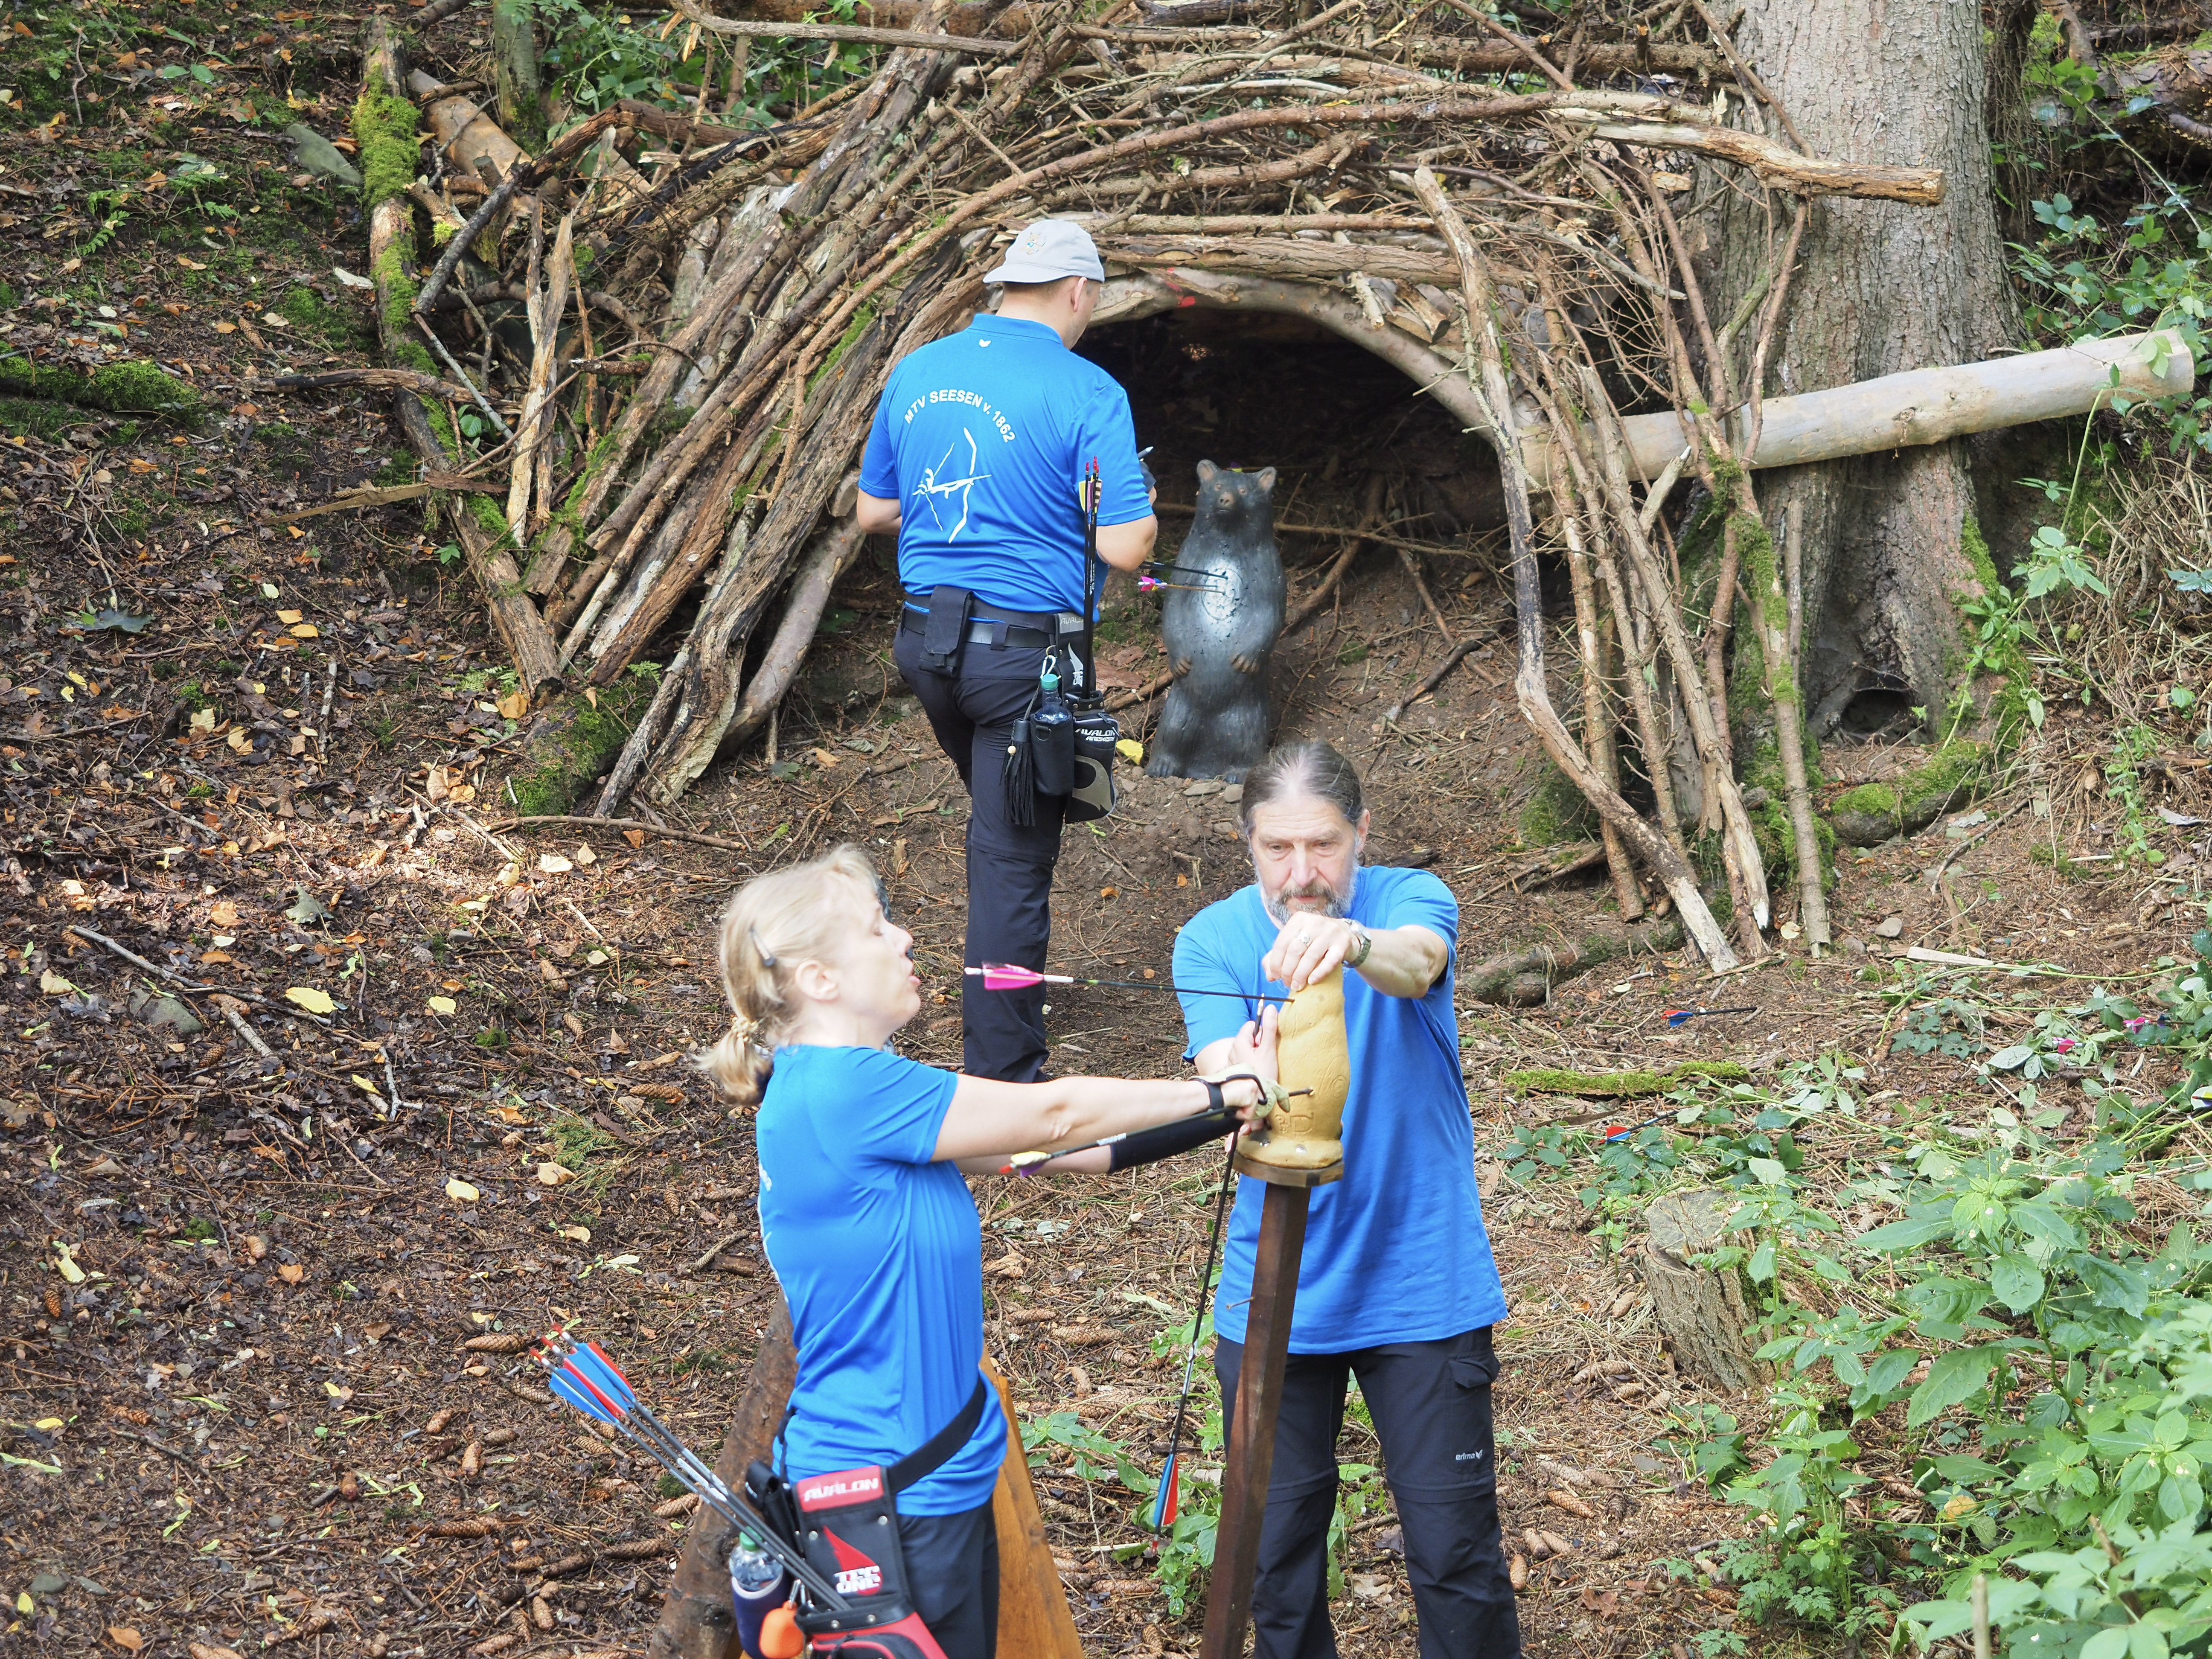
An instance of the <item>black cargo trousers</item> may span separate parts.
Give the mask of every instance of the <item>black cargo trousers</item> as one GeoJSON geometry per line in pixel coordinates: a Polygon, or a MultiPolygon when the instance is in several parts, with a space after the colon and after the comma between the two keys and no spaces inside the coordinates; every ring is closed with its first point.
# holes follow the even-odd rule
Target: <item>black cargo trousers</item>
{"type": "MultiPolygon", "coordinates": [[[[953,761],[972,799],[966,840],[968,902],[964,965],[1004,963],[1041,970],[1046,967],[1050,931],[1049,899],[1066,805],[1064,798],[1036,795],[1031,824],[1014,825],[1006,809],[1004,777],[1010,729],[1035,698],[1048,647],[969,640],[950,674],[925,665],[923,634],[902,625],[894,646],[896,665],[926,711],[940,746],[953,761]]],[[[1043,1019],[1044,990],[986,991],[980,977],[963,976],[963,1073],[1024,1084],[1039,1079],[1049,1053],[1043,1019]]]]}
{"type": "MultiPolygon", "coordinates": [[[[1415,1601],[1420,1659],[1519,1659],[1521,1642],[1516,1601],[1504,1556],[1498,1506],[1491,1389],[1498,1370],[1488,1326],[1448,1339],[1382,1345],[1346,1352],[1288,1355],[1259,1553],[1254,1595],[1255,1659],[1337,1659],[1328,1609],[1327,1539],[1339,1484],[1335,1446],[1343,1423],[1348,1377],[1357,1376],[1382,1446],[1385,1473],[1402,1528],[1407,1568],[1415,1601]]],[[[1222,1338],[1213,1357],[1224,1403],[1224,1439],[1232,1422],[1244,1345],[1222,1338]]]]}

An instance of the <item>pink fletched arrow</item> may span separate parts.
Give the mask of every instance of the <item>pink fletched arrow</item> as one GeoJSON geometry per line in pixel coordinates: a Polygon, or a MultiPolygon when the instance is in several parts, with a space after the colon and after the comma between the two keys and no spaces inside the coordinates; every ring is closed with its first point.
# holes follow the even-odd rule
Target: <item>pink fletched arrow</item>
{"type": "Polygon", "coordinates": [[[1232,997],[1249,1001],[1287,1003],[1289,998],[1267,994],[1179,988],[1171,982],[1133,981],[1049,974],[1012,964],[988,963],[963,969],[967,975],[982,977],[987,991],[1008,991],[1031,988],[1042,984],[1087,985],[1175,994],[1232,997]]]}

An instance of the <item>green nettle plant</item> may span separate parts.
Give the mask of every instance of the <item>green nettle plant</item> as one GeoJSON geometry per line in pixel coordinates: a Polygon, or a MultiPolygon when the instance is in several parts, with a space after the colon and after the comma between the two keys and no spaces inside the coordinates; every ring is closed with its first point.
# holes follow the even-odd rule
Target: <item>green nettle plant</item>
{"type": "MultiPolygon", "coordinates": [[[[2006,1655],[2130,1659],[2212,1654],[2212,1524],[2204,1497],[2212,1431],[2212,1249],[2177,1212],[2173,1193],[2212,1194],[2212,1168],[2174,1152],[2176,1133],[2212,1103],[2212,927],[2195,935],[2193,958],[2160,960],[2133,994],[2099,987],[2076,1005],[2013,1012],[2005,1043],[1962,1042],[1954,1057],[2009,1102],[1976,1123],[1926,1115],[1890,1131],[1858,1121],[1857,1069],[1833,1054],[1756,1083],[1685,1090],[1664,1103],[1674,1109],[1617,1140],[1562,1126],[1517,1128],[1507,1172],[1520,1184],[1573,1183],[1602,1218],[1674,1186],[1718,1185],[1737,1200],[1721,1245],[1702,1264],[1744,1276],[1759,1305],[1759,1354],[1775,1377],[1757,1415],[1686,1403],[1657,1444],[1747,1514],[1744,1536],[1669,1571],[1730,1582],[1748,1624],[1798,1621],[1900,1652],[1971,1631],[1974,1581],[1986,1580],[1990,1621],[2006,1655]],[[2095,1129],[2087,1140],[2051,1138],[2070,1112],[2039,1097],[2062,1072],[2090,1103],[2095,1129]],[[2139,1099],[2129,1084],[2152,1048],[2179,1063],[2181,1081],[2139,1099]],[[1808,1146],[1828,1153],[1822,1197],[1808,1189],[1808,1146]],[[1888,1218],[1853,1237],[1841,1214],[1888,1218]],[[1853,1147],[1839,1175],[1829,1145],[1842,1135],[1853,1147]],[[2147,1211],[2142,1184],[2155,1176],[2161,1198],[2147,1211]]],[[[1942,1008],[1962,1030],[1980,1031],[2007,999],[1959,976],[1945,987],[1922,976],[1899,1001],[1893,987],[1874,992],[1901,1022],[1913,1006],[1942,1008]]],[[[1747,1650],[1742,1629],[1704,1632],[1705,1653],[1747,1650]]]]}

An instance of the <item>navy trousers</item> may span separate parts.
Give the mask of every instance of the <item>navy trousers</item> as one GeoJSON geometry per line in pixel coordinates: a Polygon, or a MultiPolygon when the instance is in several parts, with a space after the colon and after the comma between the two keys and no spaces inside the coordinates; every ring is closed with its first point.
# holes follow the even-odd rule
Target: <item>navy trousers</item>
{"type": "MultiPolygon", "coordinates": [[[[1435,1341],[1388,1344],[1343,1353],[1288,1355],[1254,1592],[1255,1659],[1337,1659],[1328,1603],[1327,1537],[1338,1486],[1335,1445],[1343,1421],[1348,1378],[1356,1374],[1382,1444],[1385,1471],[1401,1527],[1417,1614],[1420,1659],[1518,1659],[1521,1650],[1517,1609],[1504,1558],[1497,1497],[1490,1388],[1498,1371],[1488,1327],[1435,1341]]],[[[1222,1339],[1214,1356],[1224,1407],[1224,1438],[1232,1419],[1244,1345],[1222,1339]]]]}
{"type": "Polygon", "coordinates": [[[1000,1568],[992,1503],[987,1502],[975,1510],[948,1516],[899,1516],[898,1529],[916,1610],[949,1659],[995,1659],[1000,1568]]]}
{"type": "MultiPolygon", "coordinates": [[[[1049,896],[1060,845],[1065,800],[1036,795],[1032,824],[1014,825],[1006,807],[1004,778],[1009,730],[1034,699],[1046,649],[967,644],[953,674],[924,665],[921,635],[902,628],[896,639],[895,658],[903,677],[921,703],[942,749],[953,761],[972,799],[966,846],[968,907],[964,965],[1005,963],[1041,970],[1046,967],[1050,933],[1049,896]]],[[[1013,1082],[1035,1082],[1042,1073],[1048,1055],[1042,988],[1011,992],[985,991],[979,978],[963,978],[963,1073],[1013,1082]]]]}

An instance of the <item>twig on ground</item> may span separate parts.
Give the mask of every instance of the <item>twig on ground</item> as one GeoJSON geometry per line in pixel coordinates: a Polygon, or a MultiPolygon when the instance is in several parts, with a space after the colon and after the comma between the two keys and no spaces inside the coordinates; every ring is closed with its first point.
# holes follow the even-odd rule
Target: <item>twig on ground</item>
{"type": "Polygon", "coordinates": [[[749,1230],[742,1229],[719,1239],[686,1268],[687,1276],[696,1275],[708,1269],[723,1252],[744,1238],[749,1230]]]}
{"type": "Polygon", "coordinates": [[[225,994],[210,999],[225,1019],[257,1054],[266,1059],[276,1059],[274,1051],[245,1019],[238,1006],[225,994]]]}
{"type": "MultiPolygon", "coordinates": [[[[183,990],[218,996],[228,996],[254,1006],[274,1008],[275,1005],[259,996],[214,985],[185,980],[176,973],[136,954],[106,935],[76,924],[64,924],[64,931],[98,945],[131,963],[183,990]]],[[[302,1009],[287,1009],[283,1011],[327,1026],[331,1021],[302,1009]]]]}
{"type": "MultiPolygon", "coordinates": [[[[753,849],[740,842],[632,818],[602,818],[574,815],[535,815],[495,821],[494,829],[505,830],[558,825],[637,830],[653,836],[753,855],[753,849]]],[[[895,770],[897,767],[886,767],[884,771],[895,770]]]]}
{"type": "Polygon", "coordinates": [[[1958,842],[1924,871],[1921,878],[1929,892],[1936,891],[1947,868],[1966,852],[1992,833],[2028,805],[2033,796],[2025,795],[1988,823],[1958,842]]]}

